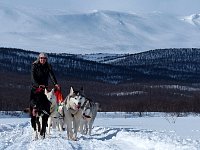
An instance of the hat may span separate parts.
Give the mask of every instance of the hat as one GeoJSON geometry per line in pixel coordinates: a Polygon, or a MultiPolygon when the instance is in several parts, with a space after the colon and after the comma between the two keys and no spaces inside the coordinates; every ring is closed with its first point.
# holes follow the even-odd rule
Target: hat
{"type": "Polygon", "coordinates": [[[43,57],[48,58],[47,54],[45,53],[40,53],[39,56],[39,58],[43,57]]]}

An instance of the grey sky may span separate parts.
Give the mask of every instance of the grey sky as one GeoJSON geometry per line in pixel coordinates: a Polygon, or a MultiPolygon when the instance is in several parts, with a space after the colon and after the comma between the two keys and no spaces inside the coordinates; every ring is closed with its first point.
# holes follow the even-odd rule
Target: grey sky
{"type": "Polygon", "coordinates": [[[140,13],[146,13],[156,11],[158,11],[170,13],[174,13],[180,15],[189,15],[195,13],[200,13],[199,9],[200,7],[200,0],[0,0],[1,3],[17,6],[30,7],[53,9],[60,9],[72,12],[82,12],[90,11],[95,9],[100,10],[107,10],[122,11],[140,13]]]}

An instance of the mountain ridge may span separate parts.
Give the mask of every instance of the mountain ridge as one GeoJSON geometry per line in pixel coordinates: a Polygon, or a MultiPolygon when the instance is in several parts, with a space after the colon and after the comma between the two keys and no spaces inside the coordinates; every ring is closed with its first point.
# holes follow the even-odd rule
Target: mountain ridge
{"type": "Polygon", "coordinates": [[[37,51],[56,52],[55,49],[60,53],[76,53],[74,54],[83,53],[105,53],[109,51],[113,53],[135,53],[145,51],[152,49],[169,48],[183,48],[200,47],[200,43],[198,40],[200,37],[200,26],[198,14],[192,16],[194,17],[182,16],[177,16],[159,12],[139,14],[106,10],[97,10],[92,12],[72,14],[61,11],[53,11],[53,10],[45,12],[45,10],[29,9],[17,8],[6,6],[2,6],[0,2],[1,11],[0,9],[0,18],[2,21],[0,25],[0,32],[2,35],[0,38],[0,43],[2,47],[9,47],[27,49],[37,51]]]}
{"type": "MultiPolygon", "coordinates": [[[[56,73],[60,76],[64,76],[86,80],[92,80],[111,83],[131,82],[139,80],[168,80],[186,82],[192,83],[193,82],[200,82],[200,59],[200,49],[193,48],[191,49],[183,48],[185,49],[177,49],[160,49],[152,50],[135,54],[126,54],[118,55],[120,54],[113,55],[107,54],[103,55],[102,53],[97,54],[101,59],[96,61],[93,59],[92,61],[88,56],[90,55],[81,55],[61,53],[48,53],[49,60],[55,68],[56,73]]],[[[1,59],[0,69],[3,71],[9,71],[25,73],[25,74],[30,73],[31,63],[37,58],[38,52],[34,52],[26,51],[19,49],[0,48],[0,61],[1,59]],[[11,64],[15,64],[14,66],[11,64]]]]}
{"type": "MultiPolygon", "coordinates": [[[[117,54],[115,60],[111,57],[113,63],[117,64],[105,64],[93,61],[84,60],[84,58],[76,58],[80,55],[48,53],[49,62],[51,63],[59,84],[62,88],[63,94],[68,95],[71,86],[77,89],[84,86],[84,91],[88,97],[101,103],[103,111],[146,111],[174,111],[198,111],[199,107],[200,71],[198,70],[192,69],[196,63],[199,63],[200,54],[199,49],[174,49],[162,50],[149,51],[136,54],[130,54],[122,57],[121,62],[119,61],[117,54]],[[169,65],[175,61],[179,64],[173,68],[169,65]],[[192,67],[185,67],[193,61],[192,67]],[[138,63],[128,64],[129,60],[138,63]],[[181,55],[178,55],[177,51],[181,52],[181,55]],[[181,59],[185,63],[179,63],[181,59]],[[167,56],[162,52],[166,51],[167,56]],[[119,104],[124,107],[119,108],[119,104]]],[[[30,70],[32,62],[36,60],[38,56],[38,52],[32,52],[20,49],[4,48],[0,48],[0,72],[1,76],[0,81],[0,96],[1,94],[0,103],[0,110],[22,110],[29,106],[29,102],[31,86],[30,70]]],[[[53,88],[53,85],[49,83],[49,88],[53,88]]],[[[111,55],[105,55],[105,60],[108,61],[107,56],[111,55]]],[[[103,57],[101,53],[99,57],[103,57]]]]}

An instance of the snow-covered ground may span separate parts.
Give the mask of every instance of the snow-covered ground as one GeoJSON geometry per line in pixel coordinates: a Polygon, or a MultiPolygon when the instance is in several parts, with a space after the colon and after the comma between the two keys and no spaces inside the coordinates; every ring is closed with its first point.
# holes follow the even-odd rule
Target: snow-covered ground
{"type": "Polygon", "coordinates": [[[46,150],[44,149],[53,150],[65,150],[111,150],[109,149],[116,150],[161,150],[196,150],[200,149],[200,118],[197,116],[178,117],[171,117],[164,114],[155,114],[151,116],[138,117],[133,114],[109,113],[105,113],[101,112],[103,113],[99,113],[95,121],[93,130],[91,136],[78,134],[78,141],[69,141],[66,137],[66,131],[60,132],[53,130],[52,134],[48,136],[43,140],[32,141],[31,137],[32,135],[32,130],[30,124],[30,118],[7,118],[4,116],[0,115],[0,149],[13,150],[46,150]]]}

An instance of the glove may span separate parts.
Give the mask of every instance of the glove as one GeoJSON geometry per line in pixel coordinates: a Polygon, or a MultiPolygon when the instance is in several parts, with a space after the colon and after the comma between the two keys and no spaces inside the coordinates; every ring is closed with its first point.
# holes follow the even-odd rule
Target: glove
{"type": "Polygon", "coordinates": [[[38,111],[36,107],[36,104],[33,108],[32,113],[33,116],[37,116],[36,115],[38,111]]]}
{"type": "Polygon", "coordinates": [[[57,84],[56,83],[55,88],[56,90],[60,90],[60,86],[57,84]]]}

